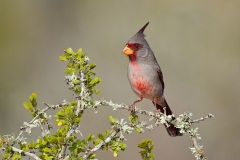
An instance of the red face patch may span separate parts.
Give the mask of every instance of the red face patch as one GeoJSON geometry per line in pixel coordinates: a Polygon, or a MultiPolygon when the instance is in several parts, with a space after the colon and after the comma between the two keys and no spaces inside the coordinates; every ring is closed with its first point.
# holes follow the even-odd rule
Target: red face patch
{"type": "Polygon", "coordinates": [[[127,44],[129,48],[130,48],[135,51],[139,50],[141,46],[139,43],[131,43],[127,44]]]}

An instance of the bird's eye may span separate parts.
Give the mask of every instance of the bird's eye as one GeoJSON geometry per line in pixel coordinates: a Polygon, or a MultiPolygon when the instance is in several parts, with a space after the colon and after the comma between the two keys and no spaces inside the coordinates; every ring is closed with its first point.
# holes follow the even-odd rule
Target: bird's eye
{"type": "Polygon", "coordinates": [[[139,49],[140,45],[136,43],[135,45],[134,43],[134,47],[137,49],[139,49]]]}

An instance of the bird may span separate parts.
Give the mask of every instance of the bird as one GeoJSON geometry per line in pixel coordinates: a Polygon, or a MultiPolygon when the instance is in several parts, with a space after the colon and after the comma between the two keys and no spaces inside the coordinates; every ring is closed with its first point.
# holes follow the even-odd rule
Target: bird
{"type": "MultiPolygon", "coordinates": [[[[128,40],[122,52],[129,57],[128,71],[127,74],[130,85],[133,91],[139,98],[130,105],[130,108],[134,106],[137,103],[143,100],[143,98],[151,100],[156,108],[158,110],[162,113],[166,113],[166,115],[172,115],[174,120],[175,118],[164,96],[164,89],[165,87],[163,79],[163,75],[160,67],[156,59],[154,54],[145,38],[144,31],[150,22],[147,22],[137,33],[128,40]]],[[[181,136],[180,129],[175,127],[173,124],[165,125],[168,134],[172,137],[181,136]]]]}

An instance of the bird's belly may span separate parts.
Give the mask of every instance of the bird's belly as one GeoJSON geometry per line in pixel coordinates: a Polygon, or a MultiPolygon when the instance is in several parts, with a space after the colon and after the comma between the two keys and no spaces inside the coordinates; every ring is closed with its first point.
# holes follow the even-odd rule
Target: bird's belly
{"type": "Polygon", "coordinates": [[[128,76],[130,84],[134,92],[140,97],[146,98],[152,100],[153,100],[162,96],[162,87],[161,83],[157,74],[153,74],[156,72],[152,66],[148,65],[142,65],[140,66],[135,64],[135,65],[130,64],[128,70],[128,76]]]}
{"type": "Polygon", "coordinates": [[[148,77],[141,76],[141,75],[134,74],[133,73],[132,78],[130,82],[133,90],[139,97],[142,97],[153,100],[154,98],[158,97],[160,93],[160,89],[151,81],[149,81],[148,77]]]}
{"type": "Polygon", "coordinates": [[[153,89],[154,89],[152,85],[152,84],[147,81],[142,77],[137,77],[133,79],[132,83],[132,87],[135,92],[140,95],[144,97],[147,97],[153,94],[153,89]]]}

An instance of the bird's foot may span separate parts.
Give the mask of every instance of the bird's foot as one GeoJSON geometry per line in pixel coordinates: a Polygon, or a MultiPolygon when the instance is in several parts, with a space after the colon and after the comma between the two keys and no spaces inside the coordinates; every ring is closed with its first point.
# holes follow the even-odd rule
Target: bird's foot
{"type": "Polygon", "coordinates": [[[129,107],[128,111],[135,112],[135,104],[141,101],[142,101],[143,97],[140,97],[140,98],[132,103],[129,107]]]}
{"type": "Polygon", "coordinates": [[[128,111],[130,111],[132,113],[136,112],[135,111],[135,104],[131,104],[128,109],[128,111]]]}

